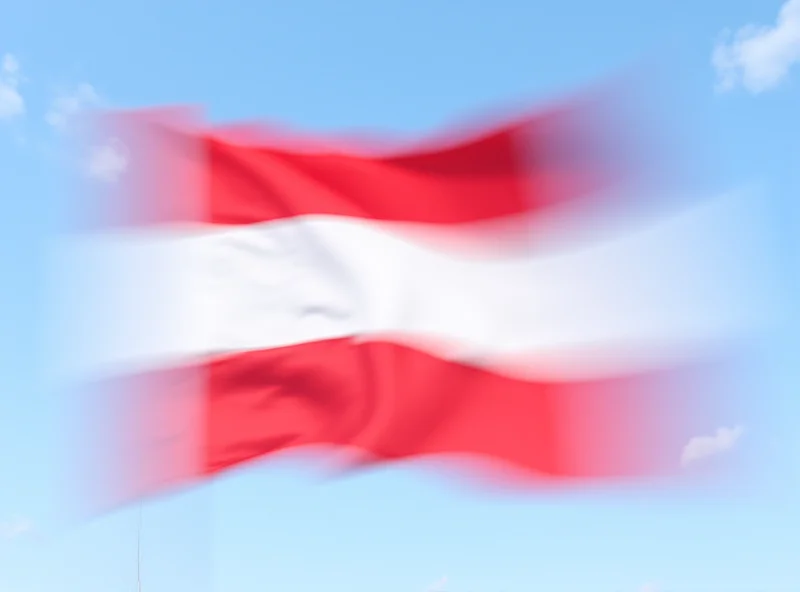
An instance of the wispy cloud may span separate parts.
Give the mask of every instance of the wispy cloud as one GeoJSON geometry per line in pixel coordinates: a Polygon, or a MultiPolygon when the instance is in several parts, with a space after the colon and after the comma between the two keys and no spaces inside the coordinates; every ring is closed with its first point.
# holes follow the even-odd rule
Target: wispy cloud
{"type": "Polygon", "coordinates": [[[445,592],[448,581],[448,578],[445,576],[436,581],[427,588],[427,592],[445,592]]]}
{"type": "Polygon", "coordinates": [[[115,139],[110,139],[105,144],[94,146],[90,152],[86,164],[86,173],[90,178],[107,183],[112,183],[118,180],[126,171],[129,163],[127,150],[121,142],[115,139]]]}
{"type": "Polygon", "coordinates": [[[33,527],[32,523],[27,519],[20,516],[16,516],[0,524],[0,537],[8,539],[15,538],[25,534],[31,531],[33,527]]]}
{"type": "Polygon", "coordinates": [[[655,583],[651,582],[643,585],[639,590],[639,592],[661,592],[661,587],[655,583]]]}
{"type": "Polygon", "coordinates": [[[776,87],[785,77],[793,66],[800,62],[800,0],[787,0],[780,10],[776,22],[771,26],[747,25],[734,33],[724,32],[712,53],[712,63],[717,73],[717,86],[720,91],[730,90],[740,84],[753,93],[760,93],[776,87]]]}
{"type": "Polygon", "coordinates": [[[63,131],[67,129],[74,118],[83,111],[99,106],[101,102],[98,93],[92,85],[83,83],[68,91],[59,93],[52,101],[50,106],[45,115],[45,121],[54,128],[59,131],[63,131]]]}
{"type": "Polygon", "coordinates": [[[0,120],[9,120],[24,115],[26,110],[25,102],[19,90],[20,78],[20,66],[18,61],[12,54],[6,53],[3,57],[0,66],[0,120]]]}
{"type": "Polygon", "coordinates": [[[695,463],[724,453],[733,449],[744,433],[744,429],[740,426],[730,428],[728,427],[721,427],[716,430],[715,434],[695,437],[690,440],[683,449],[681,460],[681,465],[685,467],[695,463]]]}

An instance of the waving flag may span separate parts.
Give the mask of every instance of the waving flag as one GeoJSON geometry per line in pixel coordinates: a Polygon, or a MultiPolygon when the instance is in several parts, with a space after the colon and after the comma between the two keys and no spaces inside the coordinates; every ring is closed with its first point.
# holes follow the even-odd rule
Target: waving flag
{"type": "Polygon", "coordinates": [[[265,129],[212,130],[155,114],[119,115],[104,130],[125,153],[103,228],[82,235],[69,246],[72,332],[70,368],[99,381],[107,408],[91,417],[105,464],[116,469],[114,484],[127,496],[149,494],[203,478],[260,457],[308,445],[352,450],[360,464],[443,454],[498,461],[541,481],[648,476],[679,468],[681,449],[716,392],[700,377],[755,322],[740,232],[744,213],[736,198],[693,200],[658,212],[644,207],[652,195],[610,198],[645,189],[623,155],[624,128],[599,125],[592,108],[581,104],[483,130],[394,151],[286,137],[265,129]]]}

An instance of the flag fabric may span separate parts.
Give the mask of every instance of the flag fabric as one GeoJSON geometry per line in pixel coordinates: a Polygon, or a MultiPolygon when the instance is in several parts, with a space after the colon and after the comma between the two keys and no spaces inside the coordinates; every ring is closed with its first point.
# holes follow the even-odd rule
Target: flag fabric
{"type": "Polygon", "coordinates": [[[93,415],[93,431],[103,433],[97,448],[127,496],[157,493],[269,455],[309,446],[352,451],[358,464],[433,456],[470,458],[509,466],[539,482],[648,476],[673,470],[710,391],[700,377],[728,338],[741,328],[743,306],[729,297],[742,278],[728,265],[731,209],[718,200],[703,201],[662,216],[627,217],[637,199],[612,202],[632,177],[615,157],[615,133],[589,125],[584,107],[518,119],[507,124],[402,150],[367,149],[355,144],[292,140],[263,129],[213,130],[147,114],[117,116],[116,132],[128,148],[126,175],[117,184],[116,223],[82,238],[78,300],[89,307],[81,328],[92,360],[103,371],[102,391],[115,414],[93,415]]]}

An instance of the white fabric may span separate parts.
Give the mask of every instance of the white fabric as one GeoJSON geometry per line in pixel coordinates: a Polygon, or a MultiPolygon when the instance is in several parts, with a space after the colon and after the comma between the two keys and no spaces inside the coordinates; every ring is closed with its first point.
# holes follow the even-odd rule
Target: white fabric
{"type": "Polygon", "coordinates": [[[593,376],[685,355],[745,334],[763,322],[764,306],[753,289],[760,262],[750,239],[742,240],[748,210],[741,198],[725,197],[592,241],[519,253],[461,250],[444,236],[453,229],[327,216],[307,216],[249,226],[170,228],[86,237],[61,247],[59,293],[67,307],[61,332],[81,337],[68,348],[70,373],[159,367],[228,352],[279,347],[330,338],[350,336],[408,343],[439,355],[526,377],[593,376]]]}

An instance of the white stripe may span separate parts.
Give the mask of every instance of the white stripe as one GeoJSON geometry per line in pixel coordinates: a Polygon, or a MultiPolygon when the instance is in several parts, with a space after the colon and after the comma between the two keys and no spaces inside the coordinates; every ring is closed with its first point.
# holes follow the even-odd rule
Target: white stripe
{"type": "Polygon", "coordinates": [[[96,237],[73,246],[60,294],[77,328],[62,327],[65,336],[81,335],[80,343],[70,343],[70,368],[143,368],[232,351],[264,349],[345,336],[406,342],[441,355],[524,376],[597,374],[643,363],[653,357],[683,355],[742,335],[758,326],[765,312],[753,289],[761,262],[750,241],[742,238],[743,216],[749,215],[741,200],[724,197],[606,239],[557,250],[499,255],[461,251],[441,238],[446,231],[420,225],[391,224],[347,218],[309,216],[250,226],[196,228],[96,237]],[[62,288],[68,283],[74,288],[70,295],[62,288]]]}

